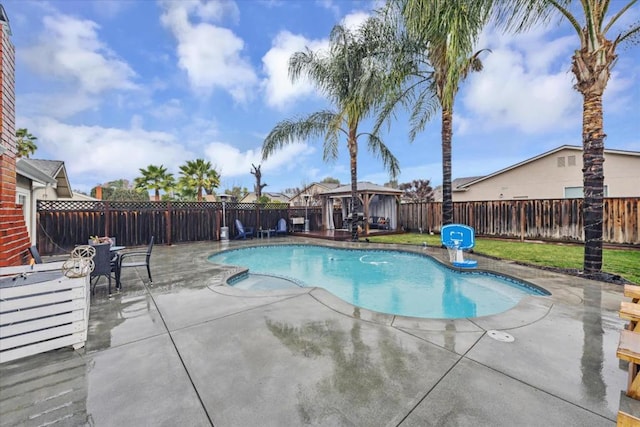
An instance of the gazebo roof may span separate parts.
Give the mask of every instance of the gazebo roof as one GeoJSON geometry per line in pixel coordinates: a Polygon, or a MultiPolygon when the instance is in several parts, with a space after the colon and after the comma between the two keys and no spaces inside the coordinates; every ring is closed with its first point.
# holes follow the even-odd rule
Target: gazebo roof
{"type": "MultiPolygon", "coordinates": [[[[357,192],[360,193],[379,194],[394,195],[400,195],[404,192],[400,190],[371,183],[372,182],[357,182],[357,192]]],[[[343,185],[334,189],[319,193],[319,195],[324,196],[349,196],[351,193],[351,184],[343,185]]]]}

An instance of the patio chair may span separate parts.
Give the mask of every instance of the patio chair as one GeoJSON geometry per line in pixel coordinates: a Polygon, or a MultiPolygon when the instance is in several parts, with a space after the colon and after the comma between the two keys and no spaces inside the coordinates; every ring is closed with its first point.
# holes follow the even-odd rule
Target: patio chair
{"type": "MultiPolygon", "coordinates": [[[[42,259],[42,258],[36,246],[35,245],[30,247],[29,248],[29,252],[35,264],[41,264],[45,263],[42,259]]],[[[53,262],[62,261],[66,260],[66,258],[63,254],[58,256],[51,257],[47,257],[47,262],[53,262]]]]}
{"type": "Polygon", "coordinates": [[[121,274],[123,268],[136,267],[146,267],[150,285],[153,285],[150,267],[150,259],[154,243],[154,237],[152,235],[146,251],[139,251],[125,252],[118,255],[118,266],[116,274],[116,284],[119,290],[121,288],[121,274]]]}
{"type": "Polygon", "coordinates": [[[280,218],[275,229],[275,234],[276,236],[281,235],[287,235],[287,223],[285,219],[284,218],[280,218]]]}
{"type": "Polygon", "coordinates": [[[41,257],[36,246],[34,245],[29,248],[29,251],[36,264],[42,264],[43,262],[41,257]]]}
{"type": "Polygon", "coordinates": [[[238,218],[237,220],[236,218],[235,222],[237,233],[235,239],[245,239],[248,237],[253,238],[251,237],[255,237],[254,228],[252,227],[247,227],[245,228],[238,218]]]}
{"type": "Polygon", "coordinates": [[[99,281],[102,276],[106,277],[108,281],[108,294],[111,295],[111,275],[116,273],[117,269],[116,258],[114,258],[110,250],[110,243],[102,243],[100,244],[92,244],[96,251],[94,258],[94,270],[90,273],[91,289],[92,294],[95,294],[95,289],[99,281]]]}

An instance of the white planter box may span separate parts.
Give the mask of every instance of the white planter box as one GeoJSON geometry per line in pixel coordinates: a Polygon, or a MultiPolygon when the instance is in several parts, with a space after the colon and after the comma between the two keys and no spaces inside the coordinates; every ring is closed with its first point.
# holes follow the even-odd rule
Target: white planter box
{"type": "Polygon", "coordinates": [[[64,276],[60,268],[62,263],[37,264],[32,271],[29,266],[0,268],[0,363],[63,347],[71,346],[75,349],[83,347],[87,338],[90,298],[89,276],[70,278],[64,276]],[[11,278],[23,272],[27,272],[26,278],[11,278]]]}

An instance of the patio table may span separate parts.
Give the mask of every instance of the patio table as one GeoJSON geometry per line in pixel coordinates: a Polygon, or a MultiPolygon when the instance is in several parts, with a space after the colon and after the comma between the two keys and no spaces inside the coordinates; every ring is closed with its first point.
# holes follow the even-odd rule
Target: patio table
{"type": "Polygon", "coordinates": [[[271,237],[271,233],[276,231],[273,229],[260,229],[262,230],[258,230],[258,237],[262,239],[263,238],[264,238],[266,234],[267,239],[271,237]]]}

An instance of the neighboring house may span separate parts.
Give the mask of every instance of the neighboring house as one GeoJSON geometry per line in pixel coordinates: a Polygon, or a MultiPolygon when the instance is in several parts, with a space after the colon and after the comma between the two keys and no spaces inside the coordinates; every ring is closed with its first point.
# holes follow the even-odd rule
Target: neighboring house
{"type": "MultiPolygon", "coordinates": [[[[452,192],[458,191],[457,188],[472,181],[478,180],[484,176],[474,176],[470,177],[457,178],[452,181],[452,192]]],[[[438,202],[442,202],[443,195],[442,194],[442,187],[441,185],[434,188],[433,197],[434,201],[438,202]]],[[[455,194],[454,197],[453,195],[455,202],[455,194]]]]}
{"type": "Polygon", "coordinates": [[[314,206],[321,206],[321,201],[320,194],[329,191],[334,190],[342,185],[338,183],[330,183],[316,182],[307,186],[290,199],[290,205],[295,207],[314,206]],[[307,200],[305,200],[305,195],[308,195],[307,200]]]}
{"type": "Polygon", "coordinates": [[[71,189],[65,166],[63,161],[20,158],[16,162],[16,204],[21,205],[32,244],[36,243],[36,200],[98,200],[82,194],[74,194],[71,189]]]}
{"type": "MultiPolygon", "coordinates": [[[[272,203],[279,202],[289,204],[289,197],[282,193],[262,192],[262,196],[268,196],[272,203]]],[[[238,202],[243,203],[255,203],[257,199],[255,192],[250,192],[243,198],[238,202]]]]}
{"type": "MultiPolygon", "coordinates": [[[[564,145],[491,174],[466,181],[452,186],[453,201],[511,200],[516,199],[546,199],[579,198],[583,196],[582,147],[564,145]]],[[[640,152],[611,149],[604,149],[604,173],[605,197],[640,197],[640,152]]],[[[436,201],[442,201],[441,191],[436,201]]]]}

